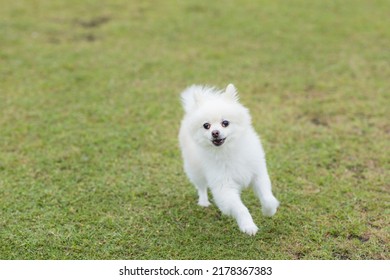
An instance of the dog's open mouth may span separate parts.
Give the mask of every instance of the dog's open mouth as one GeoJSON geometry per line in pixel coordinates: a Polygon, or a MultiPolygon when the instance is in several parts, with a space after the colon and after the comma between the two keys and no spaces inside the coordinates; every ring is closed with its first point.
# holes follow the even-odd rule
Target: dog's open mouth
{"type": "Polygon", "coordinates": [[[222,138],[220,139],[216,139],[212,140],[212,143],[216,146],[221,146],[224,142],[226,138],[222,138]]]}

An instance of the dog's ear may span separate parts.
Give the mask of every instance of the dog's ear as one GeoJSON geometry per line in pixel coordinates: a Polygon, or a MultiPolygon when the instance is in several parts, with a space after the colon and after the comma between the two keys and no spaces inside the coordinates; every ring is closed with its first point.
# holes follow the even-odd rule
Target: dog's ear
{"type": "Polygon", "coordinates": [[[226,89],[223,95],[227,98],[228,98],[234,101],[238,101],[239,99],[238,93],[236,88],[233,84],[229,84],[226,88],[226,89]]]}
{"type": "Polygon", "coordinates": [[[198,107],[202,105],[205,101],[205,95],[202,91],[194,93],[193,97],[195,102],[194,105],[198,106],[198,107]]]}
{"type": "Polygon", "coordinates": [[[183,106],[186,112],[189,112],[195,109],[200,106],[205,101],[206,95],[203,91],[210,91],[211,89],[212,88],[207,88],[203,86],[199,85],[192,85],[184,90],[181,95],[181,98],[183,106]]]}

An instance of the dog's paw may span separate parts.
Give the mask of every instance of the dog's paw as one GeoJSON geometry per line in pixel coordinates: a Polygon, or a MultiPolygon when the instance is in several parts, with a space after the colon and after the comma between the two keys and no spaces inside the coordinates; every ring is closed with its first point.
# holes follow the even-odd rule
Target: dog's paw
{"type": "Polygon", "coordinates": [[[207,200],[199,200],[198,203],[199,206],[204,207],[208,207],[212,204],[207,200]]]}
{"type": "Polygon", "coordinates": [[[253,236],[257,233],[258,229],[258,228],[250,216],[246,217],[242,217],[237,220],[238,224],[239,227],[242,232],[247,234],[251,236],[253,236]]]}
{"type": "Polygon", "coordinates": [[[249,236],[253,236],[257,233],[258,229],[258,228],[253,222],[252,224],[242,225],[240,226],[240,230],[244,233],[248,234],[249,236]]]}
{"type": "Polygon", "coordinates": [[[262,212],[264,216],[269,217],[273,216],[276,212],[279,205],[279,203],[278,201],[274,196],[266,201],[262,207],[262,212]]]}

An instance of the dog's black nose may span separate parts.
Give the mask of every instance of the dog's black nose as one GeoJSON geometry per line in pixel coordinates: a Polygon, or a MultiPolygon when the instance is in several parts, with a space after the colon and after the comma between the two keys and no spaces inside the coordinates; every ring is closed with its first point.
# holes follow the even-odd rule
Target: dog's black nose
{"type": "Polygon", "coordinates": [[[211,132],[213,138],[218,138],[219,136],[219,131],[217,130],[213,130],[212,133],[211,132]]]}

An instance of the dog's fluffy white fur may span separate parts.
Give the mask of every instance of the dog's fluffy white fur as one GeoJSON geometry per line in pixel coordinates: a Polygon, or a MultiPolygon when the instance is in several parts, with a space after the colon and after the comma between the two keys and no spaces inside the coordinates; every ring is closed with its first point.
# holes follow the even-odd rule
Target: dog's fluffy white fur
{"type": "Polygon", "coordinates": [[[182,92],[181,96],[185,114],[181,124],[179,135],[179,140],[184,163],[184,169],[191,182],[195,185],[199,196],[198,205],[205,207],[210,205],[208,198],[208,188],[210,189],[216,204],[222,212],[235,218],[241,231],[249,235],[255,235],[258,229],[247,208],[241,200],[240,195],[243,188],[251,185],[260,201],[262,206],[262,211],[265,216],[272,216],[276,213],[279,203],[272,193],[270,180],[267,170],[264,152],[259,138],[251,125],[251,119],[248,109],[239,103],[237,89],[230,83],[224,91],[212,87],[197,85],[190,86],[182,92]]]}

